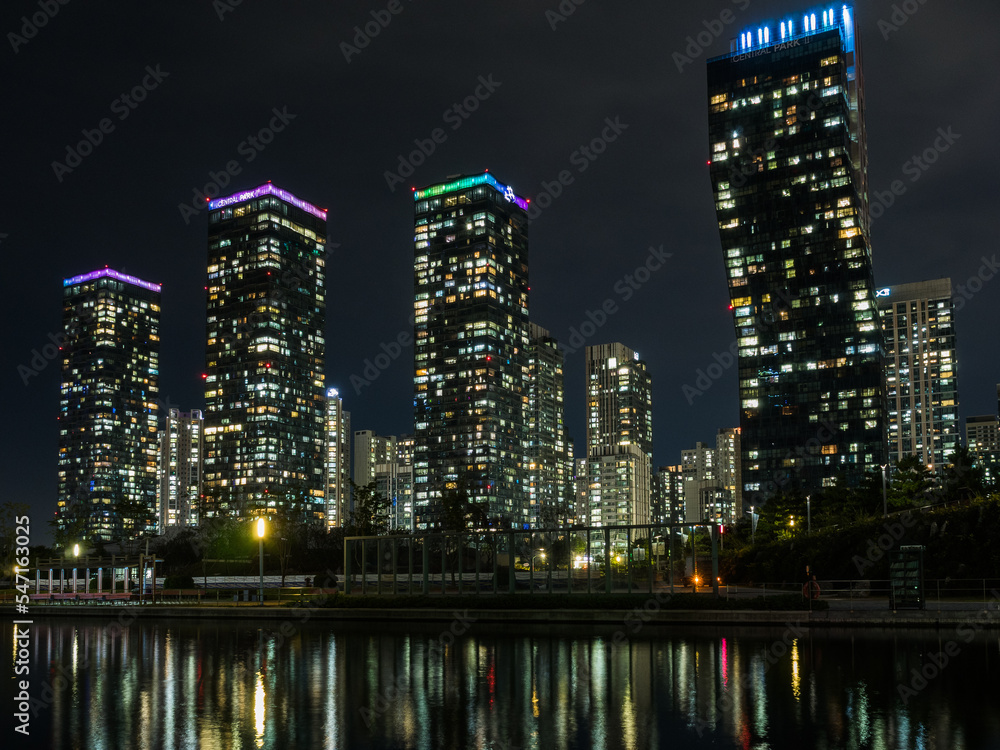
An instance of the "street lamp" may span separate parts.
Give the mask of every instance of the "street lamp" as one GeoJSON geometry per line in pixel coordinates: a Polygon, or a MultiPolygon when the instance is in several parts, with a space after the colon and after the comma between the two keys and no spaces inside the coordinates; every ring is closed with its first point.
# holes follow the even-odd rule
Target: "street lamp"
{"type": "Polygon", "coordinates": [[[752,546],[755,542],[755,535],[756,521],[755,506],[751,506],[751,530],[752,546]]]}
{"type": "Polygon", "coordinates": [[[811,496],[807,496],[807,533],[811,533],[811,496]]]}
{"type": "Polygon", "coordinates": [[[260,578],[259,595],[259,606],[263,606],[264,573],[263,558],[263,540],[265,532],[265,522],[263,517],[259,517],[257,521],[256,531],[259,539],[260,578]]]}

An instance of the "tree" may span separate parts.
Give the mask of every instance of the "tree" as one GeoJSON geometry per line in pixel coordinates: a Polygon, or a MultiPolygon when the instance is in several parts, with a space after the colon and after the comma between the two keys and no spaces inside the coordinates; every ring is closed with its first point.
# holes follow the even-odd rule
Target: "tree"
{"type": "Polygon", "coordinates": [[[929,498],[930,491],[934,484],[932,475],[919,456],[909,455],[898,460],[896,464],[896,470],[888,491],[888,505],[892,508],[897,510],[924,505],[929,498]]]}
{"type": "Polygon", "coordinates": [[[139,539],[147,534],[147,530],[153,525],[155,518],[154,511],[148,504],[134,498],[125,496],[119,499],[115,506],[116,519],[110,541],[119,543],[123,552],[129,555],[133,554],[137,551],[139,539]]]}
{"type": "Polygon", "coordinates": [[[807,510],[806,498],[796,492],[780,492],[768,500],[761,508],[756,534],[758,540],[766,541],[778,538],[790,538],[805,530],[807,510]]]}
{"type": "Polygon", "coordinates": [[[374,480],[363,486],[357,485],[354,481],[349,480],[354,498],[354,508],[351,514],[351,520],[349,525],[351,534],[358,536],[376,536],[388,534],[389,529],[389,504],[387,498],[376,490],[377,484],[374,480]]]}
{"type": "Polygon", "coordinates": [[[988,493],[985,477],[985,471],[967,447],[961,445],[951,456],[951,461],[944,469],[942,476],[942,494],[945,502],[952,502],[967,501],[977,497],[985,497],[988,493]]]}
{"type": "Polygon", "coordinates": [[[476,529],[488,527],[488,506],[485,501],[476,503],[469,500],[467,491],[463,488],[458,488],[444,493],[442,497],[442,528],[447,531],[460,532],[471,528],[476,529]]]}
{"type": "Polygon", "coordinates": [[[75,509],[81,506],[72,506],[61,516],[55,516],[48,522],[52,529],[54,545],[57,549],[63,550],[75,543],[88,543],[85,537],[88,526],[87,518],[75,509]]]}

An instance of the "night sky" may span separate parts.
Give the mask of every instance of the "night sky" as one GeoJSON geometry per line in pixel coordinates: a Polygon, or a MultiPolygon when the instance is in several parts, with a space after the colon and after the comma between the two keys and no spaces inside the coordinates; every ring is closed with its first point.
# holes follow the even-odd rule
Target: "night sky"
{"type": "MultiPolygon", "coordinates": [[[[617,310],[585,344],[622,341],[646,358],[654,383],[654,465],[680,462],[680,450],[738,423],[735,367],[727,369],[701,397],[683,393],[735,340],[709,175],[705,60],[724,53],[744,26],[802,11],[809,4],[774,0],[588,1],[543,2],[411,0],[364,2],[203,2],[101,3],[10,0],[0,13],[6,42],[0,46],[5,107],[0,248],[3,255],[4,355],[3,499],[31,503],[33,543],[46,542],[55,504],[59,367],[56,359],[25,381],[24,369],[61,328],[61,280],[106,265],[163,285],[160,400],[183,410],[202,407],[207,215],[190,208],[201,190],[235,162],[222,195],[270,181],[329,211],[327,384],[341,389],[355,428],[395,434],[412,431],[412,349],[407,349],[367,387],[350,380],[411,325],[412,289],[412,188],[487,169],[536,204],[564,169],[573,180],[532,223],[530,240],[531,318],[563,342],[610,298],[617,310]],[[440,144],[402,181],[386,177],[438,127],[440,144]],[[638,288],[626,279],[659,247],[672,256],[638,288]],[[76,167],[66,154],[106,118],[102,140],[76,167]],[[616,138],[592,162],[579,149],[603,134],[616,138]],[[356,26],[377,27],[373,12],[390,23],[355,46],[356,26]],[[46,24],[22,31],[24,14],[46,24]],[[453,107],[478,94],[473,112],[453,107]],[[59,10],[46,19],[45,2],[59,10]]],[[[883,193],[898,179],[906,190],[873,226],[875,273],[879,287],[948,276],[963,286],[1000,250],[996,239],[999,5],[991,0],[904,2],[870,1],[858,9],[864,50],[871,189],[883,193]],[[941,141],[938,128],[951,133],[950,144],[924,172],[910,160],[941,141]]],[[[1000,364],[997,342],[999,282],[991,281],[958,305],[959,383],[963,417],[993,412],[1000,364]]],[[[567,424],[580,456],[585,437],[583,353],[566,356],[567,424]]]]}

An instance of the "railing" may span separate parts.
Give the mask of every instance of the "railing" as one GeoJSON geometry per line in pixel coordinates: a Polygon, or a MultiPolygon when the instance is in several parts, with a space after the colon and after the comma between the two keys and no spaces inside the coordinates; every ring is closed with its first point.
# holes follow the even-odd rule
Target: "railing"
{"type": "MultiPolygon", "coordinates": [[[[518,593],[599,593],[608,591],[608,579],[595,571],[588,577],[585,570],[545,569],[515,570],[513,587],[486,575],[487,569],[454,575],[447,569],[443,580],[438,572],[428,576],[426,589],[422,572],[352,574],[347,586],[307,587],[303,585],[280,586],[265,580],[264,604],[275,604],[305,601],[316,596],[333,596],[345,589],[354,594],[459,594],[518,593]]],[[[981,578],[959,579],[946,578],[924,580],[925,610],[969,609],[1000,610],[1000,579],[981,578]]],[[[235,577],[231,587],[179,589],[157,589],[155,605],[258,606],[259,577],[235,577]]],[[[889,579],[865,579],[856,581],[818,580],[817,599],[849,606],[887,607],[891,596],[889,579]]],[[[692,586],[690,580],[653,567],[651,578],[635,565],[631,590],[626,579],[613,576],[611,591],[615,593],[657,591],[708,593],[714,591],[710,585],[692,586]]],[[[137,590],[130,593],[59,592],[30,594],[31,605],[136,605],[153,603],[148,587],[141,602],[137,590]]],[[[783,581],[746,584],[719,583],[718,596],[723,599],[767,597],[795,594],[805,596],[804,583],[783,581]]],[[[12,605],[18,592],[14,590],[0,590],[0,605],[12,605]]]]}
{"type": "Polygon", "coordinates": [[[672,591],[684,586],[685,578],[703,581],[702,589],[717,593],[719,532],[716,524],[669,524],[661,525],[630,525],[573,529],[521,530],[499,530],[378,537],[346,537],[344,553],[344,589],[347,594],[401,594],[566,593],[642,593],[666,587],[672,591]],[[696,537],[709,544],[710,552],[698,551],[693,558],[690,551],[696,537]],[[689,572],[687,577],[677,563],[686,558],[689,572]]]}
{"type": "MultiPolygon", "coordinates": [[[[927,609],[967,604],[1000,609],[1000,578],[928,579],[923,581],[924,601],[927,609]]],[[[841,580],[818,580],[818,598],[823,600],[852,602],[879,601],[889,602],[892,592],[889,579],[862,579],[853,581],[841,580]]],[[[796,592],[805,597],[808,590],[804,582],[792,582],[784,581],[747,584],[723,584],[720,588],[720,596],[725,598],[785,595],[796,592]]]]}

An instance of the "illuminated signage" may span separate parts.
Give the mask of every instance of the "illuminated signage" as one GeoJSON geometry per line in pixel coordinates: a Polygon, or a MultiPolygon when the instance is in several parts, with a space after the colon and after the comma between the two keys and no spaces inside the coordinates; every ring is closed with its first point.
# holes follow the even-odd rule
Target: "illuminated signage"
{"type": "Polygon", "coordinates": [[[800,46],[801,42],[797,39],[796,41],[777,44],[766,48],[752,51],[746,53],[732,58],[732,62],[737,62],[757,57],[800,46]]]}
{"type": "Polygon", "coordinates": [[[158,293],[161,291],[161,285],[144,281],[136,277],[121,273],[109,268],[104,268],[89,273],[63,280],[64,287],[71,286],[104,277],[108,277],[122,282],[131,284],[158,293]]]}
{"type": "Polygon", "coordinates": [[[272,195],[323,220],[327,220],[327,211],[300,199],[288,192],[277,187],[269,182],[252,190],[244,191],[228,196],[212,200],[208,205],[209,211],[249,201],[267,195],[272,195]]]}
{"type": "Polygon", "coordinates": [[[876,298],[885,298],[890,296],[890,288],[884,288],[876,291],[876,298]]]}

